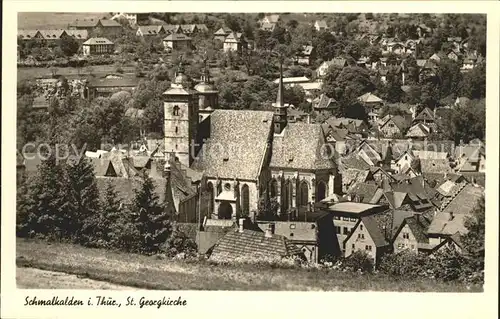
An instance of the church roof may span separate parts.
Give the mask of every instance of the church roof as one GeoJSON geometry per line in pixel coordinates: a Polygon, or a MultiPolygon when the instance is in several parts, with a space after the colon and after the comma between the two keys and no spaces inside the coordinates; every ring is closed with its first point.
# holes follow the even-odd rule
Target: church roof
{"type": "Polygon", "coordinates": [[[270,166],[276,168],[286,168],[314,170],[321,169],[329,169],[335,167],[333,160],[328,158],[323,152],[322,147],[325,143],[323,132],[320,124],[288,123],[282,134],[274,136],[273,147],[273,152],[270,166]]]}
{"type": "Polygon", "coordinates": [[[197,170],[204,171],[207,177],[236,178],[255,180],[259,174],[266,151],[267,143],[269,136],[271,132],[273,113],[267,111],[225,110],[217,109],[212,114],[210,118],[210,136],[208,140],[204,145],[193,163],[192,168],[197,170]]]}

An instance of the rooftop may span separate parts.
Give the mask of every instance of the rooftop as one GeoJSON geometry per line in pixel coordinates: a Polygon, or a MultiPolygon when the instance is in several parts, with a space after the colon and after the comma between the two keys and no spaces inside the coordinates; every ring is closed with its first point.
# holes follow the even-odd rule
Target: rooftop
{"type": "Polygon", "coordinates": [[[341,203],[336,203],[328,207],[329,210],[339,212],[343,212],[354,213],[358,214],[366,212],[373,209],[383,207],[379,205],[351,202],[339,202],[341,203]]]}

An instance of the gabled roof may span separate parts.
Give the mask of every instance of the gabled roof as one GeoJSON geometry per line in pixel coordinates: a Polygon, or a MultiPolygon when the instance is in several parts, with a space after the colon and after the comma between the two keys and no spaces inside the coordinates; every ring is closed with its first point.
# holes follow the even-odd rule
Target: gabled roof
{"type": "Polygon", "coordinates": [[[261,29],[267,31],[273,31],[275,29],[276,25],[275,23],[264,23],[261,25],[261,29]]]}
{"type": "Polygon", "coordinates": [[[328,97],[325,93],[321,94],[318,101],[314,104],[314,108],[321,109],[325,109],[329,108],[332,104],[336,103],[337,101],[333,98],[328,97]]]}
{"type": "Polygon", "coordinates": [[[427,137],[430,133],[430,129],[425,125],[421,123],[420,123],[413,125],[408,131],[405,137],[416,138],[427,137]]]}
{"type": "Polygon", "coordinates": [[[106,44],[113,45],[114,43],[108,39],[106,38],[91,38],[89,39],[82,44],[85,45],[99,45],[106,44]]]}
{"type": "Polygon", "coordinates": [[[380,199],[383,195],[383,191],[379,188],[377,184],[373,183],[368,183],[365,182],[361,183],[357,183],[349,189],[347,193],[351,195],[359,196],[361,202],[371,204],[377,204],[380,199]]]}
{"type": "Polygon", "coordinates": [[[335,58],[331,60],[322,63],[328,67],[334,66],[343,68],[342,67],[346,66],[347,62],[347,60],[343,58],[335,58]]]}
{"type": "Polygon", "coordinates": [[[158,35],[160,32],[162,28],[162,26],[160,25],[149,25],[145,26],[139,26],[137,33],[141,32],[140,33],[145,36],[150,35],[158,35]]]}
{"type": "Polygon", "coordinates": [[[214,34],[215,35],[223,35],[225,36],[233,32],[231,29],[225,26],[223,26],[217,30],[214,34]]]}
{"type": "Polygon", "coordinates": [[[413,216],[405,218],[398,230],[395,234],[396,237],[405,225],[408,225],[414,236],[418,244],[428,244],[429,242],[426,232],[430,224],[428,220],[423,216],[413,215],[413,216]]]}
{"type": "Polygon", "coordinates": [[[265,233],[262,232],[244,229],[242,233],[237,230],[230,231],[218,241],[213,250],[210,259],[217,260],[233,260],[239,258],[250,258],[254,259],[275,258],[279,258],[304,255],[299,248],[294,245],[284,236],[272,234],[272,237],[265,237],[265,233]]]}
{"type": "Polygon", "coordinates": [[[77,39],[81,39],[83,40],[88,38],[88,31],[86,30],[65,30],[66,34],[73,37],[73,38],[77,39]]]}
{"type": "Polygon", "coordinates": [[[210,121],[210,135],[208,140],[203,146],[192,166],[194,170],[204,171],[207,177],[236,178],[256,180],[261,169],[267,146],[267,142],[271,132],[273,113],[264,111],[223,110],[218,109],[211,114],[210,121]],[[245,147],[245,145],[252,145],[252,147],[245,147]],[[216,145],[213,149],[210,148],[216,145]]]}
{"type": "Polygon", "coordinates": [[[455,195],[450,199],[446,199],[442,204],[442,206],[434,218],[429,228],[428,233],[430,234],[453,235],[458,231],[464,235],[467,231],[464,225],[464,219],[467,214],[471,213],[481,198],[484,194],[484,188],[474,186],[471,184],[464,183],[455,190],[455,195]]]}
{"type": "Polygon", "coordinates": [[[358,100],[364,103],[380,103],[384,101],[378,97],[370,92],[368,92],[358,97],[358,100]]]}
{"type": "Polygon", "coordinates": [[[390,118],[381,126],[381,130],[387,124],[391,122],[402,132],[408,127],[408,122],[404,117],[399,115],[395,115],[395,116],[388,117],[390,118]]]}
{"type": "Polygon", "coordinates": [[[340,158],[340,161],[343,167],[350,169],[348,168],[363,170],[368,170],[371,166],[364,160],[355,153],[350,154],[350,155],[343,157],[340,158]]]}
{"type": "Polygon", "coordinates": [[[362,222],[376,246],[377,247],[381,247],[385,246],[389,244],[385,237],[385,232],[383,228],[384,225],[377,219],[376,215],[372,215],[366,216],[361,217],[360,222],[362,222]]]}
{"type": "Polygon", "coordinates": [[[232,42],[237,43],[241,41],[242,33],[232,32],[226,37],[224,42],[232,42]]]}
{"type": "Polygon", "coordinates": [[[289,123],[285,128],[281,135],[275,135],[273,141],[271,162],[269,167],[280,168],[288,168],[312,170],[328,169],[335,168],[335,164],[333,160],[322,154],[324,149],[325,140],[322,129],[320,124],[289,123]]]}
{"type": "Polygon", "coordinates": [[[427,107],[426,106],[415,118],[415,120],[429,120],[433,121],[435,119],[434,116],[433,112],[427,107]]]}
{"type": "Polygon", "coordinates": [[[452,170],[449,162],[448,159],[420,159],[420,167],[421,171],[423,174],[430,173],[435,173],[452,172],[452,170]]]}

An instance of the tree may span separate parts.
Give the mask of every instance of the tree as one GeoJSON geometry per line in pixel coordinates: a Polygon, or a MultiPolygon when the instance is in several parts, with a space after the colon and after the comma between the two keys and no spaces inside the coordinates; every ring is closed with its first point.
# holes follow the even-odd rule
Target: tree
{"type": "Polygon", "coordinates": [[[440,61],[437,67],[436,73],[436,77],[438,82],[439,90],[439,97],[442,98],[452,95],[456,96],[458,94],[461,78],[460,65],[456,62],[450,59],[445,58],[440,61]]]}
{"type": "Polygon", "coordinates": [[[137,216],[135,219],[135,224],[139,232],[141,245],[141,251],[147,253],[159,253],[171,233],[171,225],[168,219],[168,215],[164,210],[163,205],[159,202],[159,198],[155,191],[155,187],[151,178],[144,173],[140,187],[136,190],[132,205],[132,213],[137,216]]]}
{"type": "Polygon", "coordinates": [[[370,79],[369,71],[364,68],[347,66],[345,67],[335,76],[338,71],[334,69],[327,72],[331,72],[331,76],[327,75],[324,80],[324,86],[323,91],[329,96],[334,98],[338,101],[345,100],[353,100],[365,93],[374,90],[374,86],[370,79]]]}
{"type": "Polygon", "coordinates": [[[51,147],[47,159],[42,161],[39,166],[36,175],[32,181],[28,191],[27,201],[23,208],[28,213],[24,227],[30,236],[40,235],[47,238],[56,239],[69,239],[73,237],[74,229],[71,228],[75,210],[70,193],[67,188],[66,177],[63,169],[56,159],[55,154],[55,148],[51,147]]]}
{"type": "Polygon", "coordinates": [[[486,114],[485,99],[480,100],[472,100],[470,104],[465,106],[460,106],[453,112],[452,119],[452,129],[454,133],[455,141],[457,142],[461,140],[467,142],[473,139],[477,138],[482,140],[485,136],[486,120],[486,114]]]}
{"type": "Polygon", "coordinates": [[[462,81],[459,86],[460,95],[473,99],[480,99],[486,96],[486,63],[481,63],[474,68],[463,76],[462,81]]]}
{"type": "Polygon", "coordinates": [[[74,230],[76,240],[80,243],[85,244],[93,235],[94,231],[92,226],[88,221],[100,212],[99,202],[99,194],[95,178],[93,167],[86,158],[78,158],[68,163],[66,167],[67,179],[68,184],[67,186],[70,193],[71,200],[75,208],[74,214],[74,218],[69,226],[74,230]]]}
{"type": "Polygon", "coordinates": [[[79,48],[79,44],[73,37],[69,36],[65,37],[63,37],[60,41],[60,48],[65,55],[69,57],[70,56],[72,56],[78,52],[79,48]]]}

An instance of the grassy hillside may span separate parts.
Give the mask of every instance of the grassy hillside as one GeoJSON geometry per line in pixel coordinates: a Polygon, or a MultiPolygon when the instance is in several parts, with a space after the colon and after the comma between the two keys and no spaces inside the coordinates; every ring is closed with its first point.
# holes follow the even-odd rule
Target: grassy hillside
{"type": "Polygon", "coordinates": [[[20,12],[18,15],[18,29],[60,29],[67,28],[69,24],[73,22],[77,19],[81,20],[86,19],[99,19],[105,16],[109,17],[109,13],[99,12],[93,12],[89,13],[79,12],[31,12],[20,12]]]}
{"type": "MultiPolygon", "coordinates": [[[[268,290],[331,291],[358,291],[362,290],[381,291],[408,291],[461,292],[470,291],[463,285],[441,283],[429,280],[394,280],[381,275],[363,275],[354,273],[313,269],[274,269],[269,267],[237,266],[217,266],[204,262],[190,263],[183,261],[165,260],[154,257],[112,252],[98,249],[91,249],[68,244],[55,244],[17,239],[17,266],[22,267],[30,267],[73,274],[95,280],[106,281],[113,284],[149,289],[173,290],[268,290]]],[[[21,273],[17,283],[22,282],[24,286],[41,288],[36,282],[29,284],[29,279],[23,278],[21,273]]],[[[33,281],[37,280],[34,276],[33,281]]]]}

